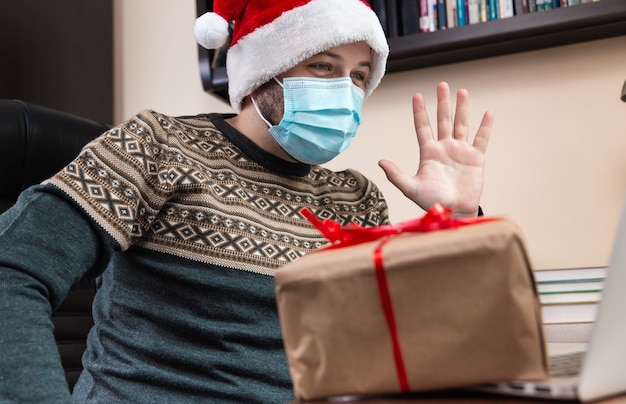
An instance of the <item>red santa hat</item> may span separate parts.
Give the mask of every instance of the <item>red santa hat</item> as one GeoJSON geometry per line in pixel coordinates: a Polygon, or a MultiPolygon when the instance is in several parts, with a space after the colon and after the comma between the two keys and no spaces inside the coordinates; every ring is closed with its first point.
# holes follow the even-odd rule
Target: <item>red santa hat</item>
{"type": "Polygon", "coordinates": [[[216,49],[224,45],[229,35],[229,22],[234,22],[232,40],[227,53],[227,70],[229,82],[229,96],[232,107],[239,113],[242,100],[260,86],[274,77],[290,69],[299,63],[323,51],[343,44],[364,41],[372,48],[372,72],[365,89],[366,97],[377,87],[384,74],[389,50],[386,38],[377,16],[364,0],[215,0],[213,6],[214,11],[199,16],[194,27],[194,33],[198,43],[208,49],[216,49]]]}

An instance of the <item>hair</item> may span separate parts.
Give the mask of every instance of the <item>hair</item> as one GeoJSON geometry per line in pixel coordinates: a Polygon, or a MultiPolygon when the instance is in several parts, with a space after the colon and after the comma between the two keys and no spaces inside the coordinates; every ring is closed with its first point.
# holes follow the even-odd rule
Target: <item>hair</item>
{"type": "Polygon", "coordinates": [[[277,125],[282,119],[284,112],[284,97],[282,88],[273,78],[267,82],[263,84],[253,92],[250,96],[253,96],[262,115],[273,125],[277,125]]]}

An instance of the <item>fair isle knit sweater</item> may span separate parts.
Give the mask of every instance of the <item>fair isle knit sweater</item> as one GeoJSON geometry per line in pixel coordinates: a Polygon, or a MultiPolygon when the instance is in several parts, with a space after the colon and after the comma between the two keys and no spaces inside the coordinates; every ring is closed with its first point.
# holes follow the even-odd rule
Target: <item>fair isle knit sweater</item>
{"type": "Polygon", "coordinates": [[[83,276],[99,275],[94,308],[94,321],[83,363],[85,368],[74,390],[74,399],[80,402],[132,403],[239,402],[284,403],[293,398],[275,302],[273,274],[281,267],[326,244],[322,236],[298,211],[307,206],[320,217],[370,227],[388,222],[387,207],[377,187],[356,171],[333,172],[321,167],[287,162],[263,151],[216,114],[176,118],[146,110],[88,144],[74,161],[47,181],[24,192],[17,204],[0,218],[0,402],[61,402],[70,400],[56,352],[48,315],[83,276]]]}

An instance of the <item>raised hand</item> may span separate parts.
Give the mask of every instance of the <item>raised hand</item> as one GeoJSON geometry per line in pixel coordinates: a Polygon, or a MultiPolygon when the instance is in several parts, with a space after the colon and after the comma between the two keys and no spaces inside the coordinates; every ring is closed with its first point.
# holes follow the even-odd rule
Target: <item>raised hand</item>
{"type": "Polygon", "coordinates": [[[471,144],[468,133],[469,109],[469,96],[467,91],[462,89],[457,92],[456,109],[453,117],[448,83],[442,82],[437,85],[437,133],[433,133],[422,94],[417,93],[413,97],[413,108],[414,122],[419,148],[419,166],[415,175],[411,175],[403,171],[394,163],[388,160],[379,160],[379,165],[385,172],[388,179],[409,198],[425,210],[437,202],[453,210],[456,216],[476,216],[483,188],[485,155],[493,124],[493,114],[490,110],[484,113],[481,124],[471,144]]]}

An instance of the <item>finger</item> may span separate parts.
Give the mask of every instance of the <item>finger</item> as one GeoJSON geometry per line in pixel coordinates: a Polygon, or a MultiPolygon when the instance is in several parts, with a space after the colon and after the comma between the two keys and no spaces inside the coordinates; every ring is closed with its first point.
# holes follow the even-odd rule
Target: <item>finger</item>
{"type": "Polygon", "coordinates": [[[447,83],[442,82],[437,85],[437,97],[438,101],[437,108],[437,133],[438,139],[451,138],[453,130],[452,123],[452,114],[449,87],[447,83]]]}
{"type": "Polygon", "coordinates": [[[492,111],[486,111],[483,117],[479,128],[476,136],[473,142],[473,147],[474,147],[484,153],[486,152],[489,141],[491,135],[494,119],[494,115],[492,111]]]}
{"type": "Polygon", "coordinates": [[[457,100],[454,121],[454,138],[458,140],[467,140],[468,134],[469,110],[469,95],[466,89],[460,89],[457,93],[457,100]]]}
{"type": "Polygon", "coordinates": [[[388,180],[395,186],[405,195],[410,198],[412,188],[415,184],[412,180],[411,176],[399,168],[396,164],[391,161],[387,160],[380,160],[378,163],[385,173],[388,180]]]}
{"type": "Polygon", "coordinates": [[[421,146],[429,142],[434,140],[434,139],[425,104],[422,94],[416,93],[412,98],[414,125],[419,146],[421,146]]]}

